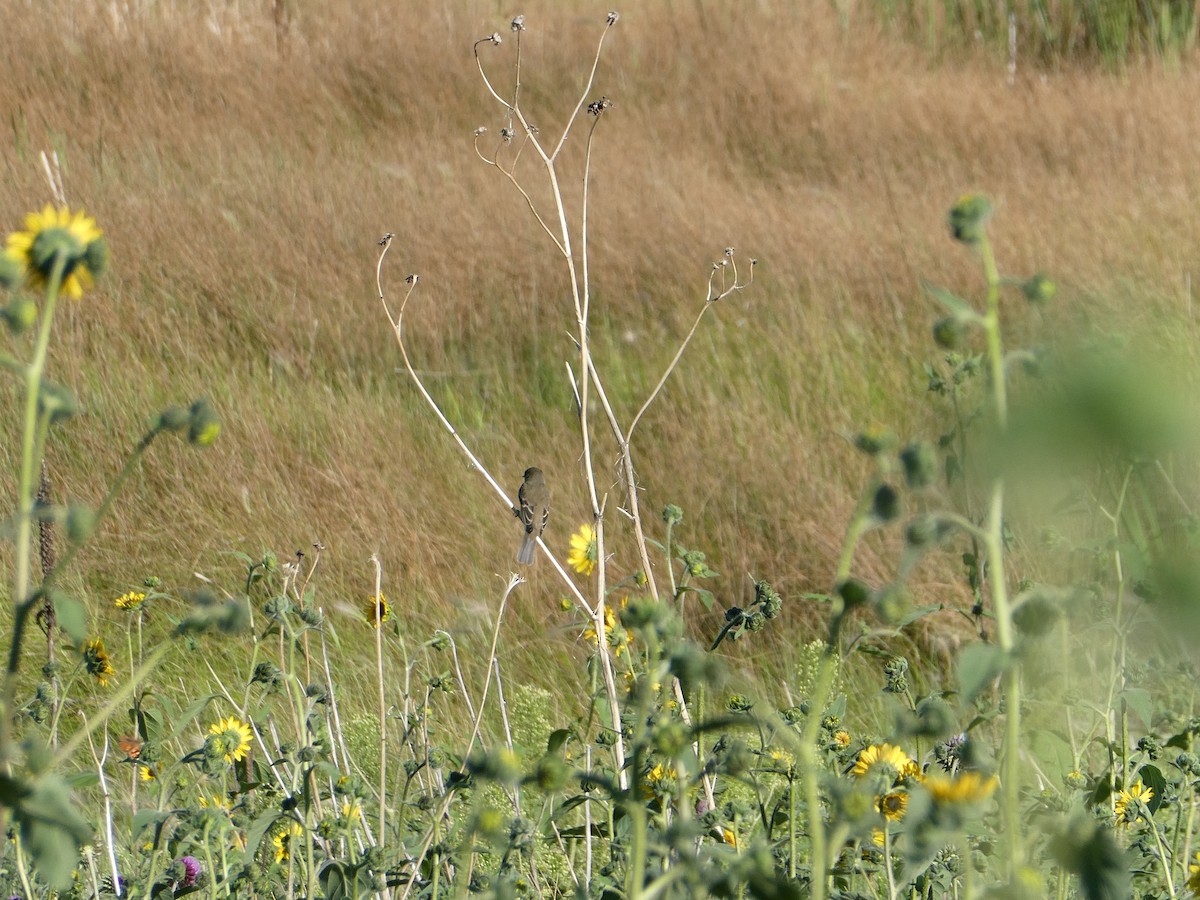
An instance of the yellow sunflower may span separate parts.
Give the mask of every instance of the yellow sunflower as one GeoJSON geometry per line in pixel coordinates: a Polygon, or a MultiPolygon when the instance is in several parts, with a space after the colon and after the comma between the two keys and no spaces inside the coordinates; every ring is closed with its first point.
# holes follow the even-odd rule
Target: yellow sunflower
{"type": "Polygon", "coordinates": [[[252,732],[251,727],[234,716],[230,716],[212,725],[209,730],[209,735],[222,743],[222,748],[225,761],[232,764],[245,758],[251,748],[252,732]]]}
{"type": "Polygon", "coordinates": [[[278,828],[271,838],[274,849],[274,857],[276,864],[292,859],[295,841],[304,834],[303,828],[297,822],[290,822],[289,824],[278,828]]]}
{"type": "MultiPolygon", "coordinates": [[[[607,605],[604,612],[605,625],[604,623],[605,640],[616,656],[618,656],[627,651],[633,640],[632,635],[621,626],[612,605],[607,605]]],[[[584,631],[584,637],[593,643],[597,643],[597,634],[594,622],[584,631]]],[[[620,608],[625,609],[628,604],[628,596],[621,601],[620,608]]]]}
{"type": "Polygon", "coordinates": [[[976,771],[967,771],[953,778],[946,776],[936,776],[928,778],[924,783],[937,803],[951,805],[976,803],[986,799],[993,793],[998,784],[998,778],[994,775],[986,776],[976,771]]]}
{"type": "Polygon", "coordinates": [[[910,761],[910,757],[900,748],[889,743],[868,746],[860,754],[851,771],[856,777],[864,777],[878,766],[882,766],[889,770],[894,779],[905,771],[910,761]]]}
{"type": "Polygon", "coordinates": [[[1189,876],[1186,883],[1186,887],[1195,894],[1200,895],[1200,850],[1193,855],[1193,862],[1189,864],[1188,869],[1189,876]]]}
{"type": "Polygon", "coordinates": [[[25,219],[25,230],[12,233],[7,238],[5,254],[19,265],[30,285],[35,288],[44,288],[52,275],[57,260],[61,257],[63,262],[61,293],[72,299],[79,299],[94,283],[94,278],[107,269],[107,245],[95,221],[80,210],[74,213],[65,207],[56,209],[48,203],[42,211],[28,214],[25,219]]]}
{"type": "Polygon", "coordinates": [[[114,604],[118,609],[129,611],[135,611],[141,608],[146,598],[146,594],[141,592],[129,592],[115,599],[114,604]]]}
{"type": "Polygon", "coordinates": [[[100,686],[107,687],[109,683],[109,679],[116,674],[101,639],[97,638],[84,642],[83,659],[87,672],[94,677],[100,686]]]}
{"type": "Polygon", "coordinates": [[[376,627],[381,623],[391,618],[391,608],[384,593],[381,592],[377,595],[373,595],[366,598],[363,605],[363,609],[368,622],[372,627],[376,627]]]}
{"type": "Polygon", "coordinates": [[[1119,792],[1114,803],[1114,812],[1119,824],[1129,824],[1142,821],[1142,817],[1136,814],[1141,804],[1149,804],[1154,795],[1152,788],[1146,787],[1140,779],[1129,787],[1119,792]]]}
{"type": "Polygon", "coordinates": [[[877,798],[877,808],[887,821],[900,821],[904,817],[908,803],[908,794],[903,792],[894,791],[877,798]]]}
{"type": "Polygon", "coordinates": [[[594,528],[584,523],[577,532],[570,537],[570,548],[567,560],[569,565],[577,572],[584,575],[591,575],[595,569],[598,562],[598,547],[594,528]]]}

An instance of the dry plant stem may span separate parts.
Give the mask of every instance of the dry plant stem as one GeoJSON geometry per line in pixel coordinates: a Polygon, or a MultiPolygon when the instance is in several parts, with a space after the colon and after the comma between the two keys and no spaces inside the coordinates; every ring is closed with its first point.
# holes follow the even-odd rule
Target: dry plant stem
{"type": "Polygon", "coordinates": [[[371,560],[375,570],[375,596],[373,601],[376,660],[376,669],[379,709],[380,758],[379,789],[379,847],[383,847],[386,841],[387,796],[386,789],[386,763],[388,754],[387,733],[387,711],[383,652],[382,643],[382,620],[379,600],[382,590],[382,567],[378,556],[372,555],[371,560]]]}
{"type": "MultiPolygon", "coordinates": [[[[478,738],[489,690],[503,616],[510,595],[523,580],[519,575],[511,575],[507,584],[497,613],[487,665],[485,681],[481,694],[478,713],[474,718],[471,737],[463,754],[463,762],[459,769],[460,772],[465,771],[468,759],[478,738]]],[[[446,814],[454,798],[453,792],[447,792],[433,818],[433,823],[411,868],[413,874],[401,895],[401,900],[408,897],[417,881],[416,874],[420,872],[423,863],[436,837],[438,824],[446,814]]]]}
{"type": "MultiPolygon", "coordinates": [[[[115,849],[115,839],[113,821],[112,799],[104,771],[104,766],[108,757],[109,747],[107,733],[105,737],[103,755],[97,755],[95,743],[89,733],[88,744],[95,765],[104,807],[104,846],[112,874],[113,888],[118,897],[122,894],[120,874],[115,849]]],[[[80,712],[81,717],[86,723],[86,717],[80,712]]]]}
{"type": "MultiPolygon", "coordinates": [[[[428,405],[469,461],[472,467],[480,473],[495,492],[504,502],[510,511],[514,506],[504,490],[473,453],[441,410],[431,396],[412,365],[403,338],[403,318],[406,305],[416,286],[416,278],[412,280],[399,309],[395,316],[390,312],[381,283],[382,264],[394,237],[389,234],[384,240],[377,266],[377,288],[380,300],[391,324],[407,373],[428,405]]],[[[581,609],[590,617],[594,617],[594,611],[566,570],[549,551],[540,537],[538,543],[565,586],[570,592],[581,609]]]]}

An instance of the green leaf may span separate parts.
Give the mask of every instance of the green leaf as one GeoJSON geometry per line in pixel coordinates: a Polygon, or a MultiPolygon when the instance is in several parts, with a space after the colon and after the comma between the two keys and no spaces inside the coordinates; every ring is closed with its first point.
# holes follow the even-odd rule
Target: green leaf
{"type": "Polygon", "coordinates": [[[552,753],[556,752],[563,747],[570,735],[569,729],[557,729],[551,733],[548,739],[546,749],[547,753],[552,753]]]}
{"type": "Polygon", "coordinates": [[[13,811],[14,822],[19,826],[22,839],[41,878],[54,889],[63,890],[70,885],[80,846],[91,838],[92,830],[73,805],[69,788],[61,777],[52,775],[37,781],[30,793],[13,811]]]}
{"type": "Polygon", "coordinates": [[[1119,694],[1120,698],[1134,714],[1138,716],[1144,729],[1149,729],[1152,723],[1153,715],[1153,702],[1150,692],[1141,688],[1128,688],[1119,694]]]}
{"type": "Polygon", "coordinates": [[[1153,795],[1147,805],[1152,814],[1162,806],[1166,796],[1167,782],[1160,769],[1153,765],[1146,765],[1139,770],[1138,775],[1143,784],[1153,790],[1153,795]]]}
{"type": "Polygon", "coordinates": [[[75,646],[80,648],[86,638],[87,630],[87,617],[86,610],[82,603],[76,600],[55,592],[52,596],[57,623],[75,646]]]}
{"type": "Polygon", "coordinates": [[[964,321],[979,321],[980,318],[968,302],[945,289],[933,284],[925,279],[921,279],[922,287],[936,300],[940,303],[952,314],[957,318],[964,321]]]}
{"type": "Polygon", "coordinates": [[[171,816],[171,812],[152,809],[142,809],[134,817],[131,826],[131,833],[135,838],[148,827],[155,827],[155,829],[171,816]]]}
{"type": "Polygon", "coordinates": [[[707,611],[711,612],[714,607],[715,602],[715,598],[711,591],[696,587],[695,591],[696,595],[707,611]]]}
{"type": "Polygon", "coordinates": [[[957,671],[960,693],[964,702],[971,702],[999,675],[1009,666],[1008,656],[998,647],[988,644],[974,644],[964,649],[959,656],[957,671]]]}

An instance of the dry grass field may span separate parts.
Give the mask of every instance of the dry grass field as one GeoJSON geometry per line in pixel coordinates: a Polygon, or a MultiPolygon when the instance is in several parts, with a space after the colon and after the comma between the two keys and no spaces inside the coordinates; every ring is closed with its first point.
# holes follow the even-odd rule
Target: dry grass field
{"type": "MultiPolygon", "coordinates": [[[[407,381],[373,287],[379,237],[396,233],[385,282],[420,273],[410,332],[412,353],[442,406],[485,463],[515,488],[526,465],[544,467],[556,493],[548,540],[563,549],[587,511],[563,362],[574,354],[563,269],[511,187],[475,157],[472,130],[505,124],[476,73],[471,43],[526,14],[524,98],[543,134],[560,128],[582,83],[607,7],[533,0],[518,11],[487,2],[293,2],[283,43],[266,2],[132,3],[7,3],[0,13],[0,221],[15,228],[24,213],[50,199],[38,152],[57,151],[69,200],[96,217],[112,244],[113,272],[96,294],[68,310],[49,373],[78,394],[84,414],[54,437],[48,453],[56,496],[96,502],[148,420],[167,403],[210,394],[225,423],[219,443],[201,455],[174,441],[153,449],[70,583],[96,606],[156,573],[178,594],[201,572],[236,590],[239,552],[287,554],[323,542],[318,598],[329,608],[356,606],[373,588],[370,554],[383,558],[386,591],[417,636],[438,625],[472,638],[511,568],[518,528],[437,428],[407,381]]],[[[687,514],[677,539],[709,552],[722,604],[738,603],[765,576],[787,596],[829,587],[834,556],[865,465],[846,438],[871,421],[922,436],[933,421],[922,391],[935,309],[918,284],[924,275],[966,294],[977,286],[974,263],[946,236],[945,211],[961,192],[975,188],[997,200],[993,237],[1006,271],[1051,273],[1061,285],[1056,308],[1041,315],[1014,308],[1015,330],[1101,328],[1115,319],[1184,344],[1192,339],[1190,283],[1200,246],[1199,81],[1191,67],[1135,66],[1119,74],[1074,65],[1052,71],[1021,65],[1010,87],[1003,60],[970,52],[932,64],[920,48],[881,30],[863,2],[842,22],[828,3],[660,1],[623,9],[596,80],[616,105],[597,132],[591,219],[596,361],[626,416],[641,403],[703,302],[708,267],[727,245],[759,260],[754,286],[711,315],[642,431],[638,455],[647,511],[677,502],[687,514]]],[[[559,590],[541,565],[515,610],[508,636],[531,635],[520,657],[530,665],[578,639],[554,622],[559,590]]],[[[800,603],[775,638],[782,666],[811,631],[800,603]]],[[[0,422],[2,488],[10,492],[15,421],[0,422]]],[[[514,48],[510,40],[486,53],[488,69],[503,84],[514,48]]],[[[954,602],[953,573],[924,572],[930,593],[954,602]]],[[[883,554],[859,567],[865,576],[886,571],[883,554]]]]}

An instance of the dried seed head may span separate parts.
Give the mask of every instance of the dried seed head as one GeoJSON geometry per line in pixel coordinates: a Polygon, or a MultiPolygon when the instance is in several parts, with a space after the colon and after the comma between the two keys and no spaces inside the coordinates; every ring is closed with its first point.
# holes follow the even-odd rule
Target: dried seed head
{"type": "Polygon", "coordinates": [[[514,135],[514,133],[512,129],[506,127],[501,129],[500,134],[503,141],[507,143],[511,141],[514,135]]]}
{"type": "Polygon", "coordinates": [[[394,238],[394,234],[389,232],[384,235],[378,242],[378,246],[385,246],[394,238]]]}
{"type": "Polygon", "coordinates": [[[528,134],[536,136],[539,132],[537,126],[530,122],[526,125],[528,134]]]}
{"type": "Polygon", "coordinates": [[[610,109],[614,105],[612,100],[606,96],[602,96],[599,100],[595,101],[587,105],[587,110],[589,114],[597,117],[606,110],[610,109]]]}
{"type": "Polygon", "coordinates": [[[405,282],[411,285],[415,285],[418,281],[420,276],[414,273],[406,276],[405,282]]]}
{"type": "Polygon", "coordinates": [[[735,248],[731,247],[727,247],[724,251],[725,257],[732,257],[735,252],[735,248]]]}
{"type": "Polygon", "coordinates": [[[480,126],[474,130],[474,136],[479,137],[487,133],[488,129],[484,126],[480,126]]]}
{"type": "Polygon", "coordinates": [[[513,32],[520,32],[525,30],[524,15],[516,15],[511,22],[510,27],[513,32]]]}
{"type": "Polygon", "coordinates": [[[613,25],[620,19],[620,14],[615,10],[611,10],[607,15],[606,19],[608,27],[613,25]]]}
{"type": "Polygon", "coordinates": [[[502,35],[498,32],[493,32],[490,36],[490,41],[495,45],[500,45],[502,42],[502,35]]]}

